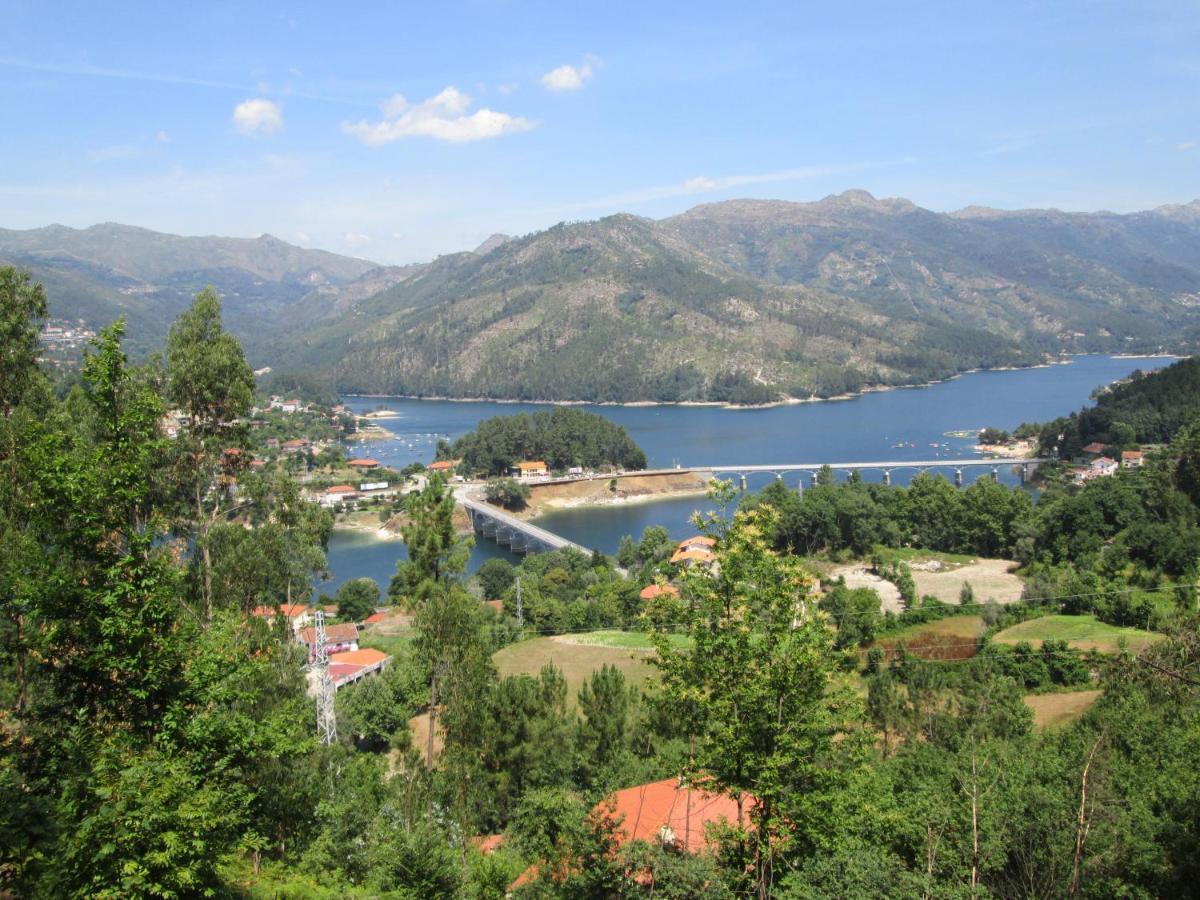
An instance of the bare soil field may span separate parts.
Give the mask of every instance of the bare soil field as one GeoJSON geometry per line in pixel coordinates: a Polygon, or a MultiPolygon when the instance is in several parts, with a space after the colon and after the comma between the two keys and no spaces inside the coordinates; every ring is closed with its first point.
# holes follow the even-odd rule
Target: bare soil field
{"type": "Polygon", "coordinates": [[[976,601],[981,603],[991,600],[1004,604],[1014,602],[1020,599],[1025,584],[1011,570],[1017,567],[1016,562],[1000,559],[978,559],[968,564],[953,568],[924,566],[917,561],[910,565],[919,596],[931,595],[946,603],[958,603],[963,583],[970,582],[976,601]]]}
{"type": "Polygon", "coordinates": [[[707,489],[707,482],[700,474],[686,471],[651,475],[597,476],[593,479],[554,484],[532,485],[529,507],[521,516],[536,516],[548,510],[587,505],[598,505],[646,500],[659,496],[701,494],[707,489]],[[616,490],[610,490],[610,482],[616,480],[616,490]]]}
{"type": "Polygon", "coordinates": [[[650,661],[654,651],[573,642],[569,634],[528,640],[506,646],[493,655],[493,659],[501,677],[517,674],[536,675],[545,664],[553,662],[563,673],[568,685],[568,701],[573,707],[576,703],[579,688],[592,672],[607,664],[615,667],[623,672],[628,683],[640,689],[645,682],[657,674],[650,661]]]}
{"type": "Polygon", "coordinates": [[[1100,689],[1062,693],[1027,695],[1023,700],[1034,712],[1034,727],[1040,731],[1066,724],[1081,716],[1094,704],[1101,694],[1100,689]]]}

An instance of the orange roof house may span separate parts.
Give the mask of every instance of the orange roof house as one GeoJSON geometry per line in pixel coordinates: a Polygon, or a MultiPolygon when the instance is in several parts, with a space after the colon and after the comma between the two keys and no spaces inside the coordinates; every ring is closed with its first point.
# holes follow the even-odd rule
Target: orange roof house
{"type": "Polygon", "coordinates": [[[462,460],[441,460],[431,463],[427,468],[429,471],[445,473],[454,470],[462,460]]]}
{"type": "Polygon", "coordinates": [[[655,842],[686,852],[695,853],[708,849],[707,825],[723,822],[733,825],[747,826],[755,798],[745,796],[740,812],[736,800],[727,793],[705,790],[702,785],[691,785],[675,777],[618,791],[596,806],[594,813],[607,817],[616,825],[615,834],[621,844],[636,840],[655,842]]]}
{"type": "Polygon", "coordinates": [[[523,478],[540,476],[549,474],[549,470],[545,461],[541,460],[527,460],[515,463],[510,469],[511,473],[523,478]]]}
{"type": "Polygon", "coordinates": [[[357,650],[331,654],[330,659],[331,663],[367,666],[376,665],[383,662],[389,658],[387,654],[372,648],[365,648],[357,650]]]}
{"type": "Polygon", "coordinates": [[[358,458],[348,461],[347,465],[362,470],[368,470],[378,468],[380,465],[379,461],[371,458],[358,458]]]}
{"type": "Polygon", "coordinates": [[[356,493],[356,489],[348,485],[336,485],[326,489],[325,493],[328,495],[343,495],[356,493]]]}
{"type": "Polygon", "coordinates": [[[1105,445],[1098,442],[1093,442],[1082,448],[1082,453],[1089,455],[1099,455],[1104,453],[1105,445]]]}
{"type": "Polygon", "coordinates": [[[668,584],[664,585],[652,584],[642,589],[639,596],[644,600],[653,600],[660,596],[679,596],[679,590],[673,585],[668,584]]]}
{"type": "MultiPolygon", "coordinates": [[[[354,644],[357,650],[358,628],[354,623],[341,623],[337,624],[327,624],[325,628],[327,644],[333,645],[348,644],[354,644]]],[[[297,635],[297,641],[313,646],[316,642],[316,630],[314,626],[301,628],[297,635]]]]}
{"type": "Polygon", "coordinates": [[[670,559],[671,563],[693,564],[698,563],[706,564],[712,562],[715,558],[714,554],[710,550],[704,549],[688,549],[686,550],[679,550],[674,553],[670,559]]]}
{"type": "Polygon", "coordinates": [[[272,618],[279,611],[289,619],[297,619],[308,615],[312,612],[308,606],[301,604],[288,604],[284,603],[277,607],[271,606],[261,606],[255,607],[252,611],[253,616],[264,618],[272,618]]]}
{"type": "Polygon", "coordinates": [[[693,536],[680,541],[676,548],[681,551],[692,550],[711,550],[716,544],[716,539],[705,536],[693,536]]]}

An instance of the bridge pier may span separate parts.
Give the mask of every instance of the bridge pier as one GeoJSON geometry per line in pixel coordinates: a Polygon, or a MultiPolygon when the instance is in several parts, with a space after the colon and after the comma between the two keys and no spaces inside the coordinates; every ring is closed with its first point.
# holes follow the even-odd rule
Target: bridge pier
{"type": "Polygon", "coordinates": [[[740,489],[742,492],[746,492],[748,488],[747,481],[747,476],[743,474],[744,475],[740,475],[740,489]]]}
{"type": "Polygon", "coordinates": [[[1029,475],[1029,465],[1027,463],[1020,465],[1020,481],[1023,485],[1027,482],[1029,475]]]}
{"type": "Polygon", "coordinates": [[[956,468],[955,473],[955,485],[958,487],[962,487],[963,483],[963,472],[961,468],[956,468]]]}
{"type": "Polygon", "coordinates": [[[811,477],[812,485],[814,488],[818,486],[818,472],[813,470],[811,477]]]}
{"type": "Polygon", "coordinates": [[[991,469],[991,477],[994,482],[999,482],[999,477],[998,468],[994,466],[991,469]]]}
{"type": "Polygon", "coordinates": [[[883,473],[883,482],[885,486],[891,486],[891,470],[885,469],[883,473]]]}
{"type": "Polygon", "coordinates": [[[797,493],[802,495],[804,490],[803,479],[803,474],[801,474],[798,480],[797,487],[797,493]]]}

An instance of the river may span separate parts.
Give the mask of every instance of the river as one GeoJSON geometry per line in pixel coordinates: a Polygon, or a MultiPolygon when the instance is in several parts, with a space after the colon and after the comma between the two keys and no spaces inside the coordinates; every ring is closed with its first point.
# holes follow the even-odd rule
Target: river
{"type": "MultiPolygon", "coordinates": [[[[649,467],[880,461],[976,458],[973,438],[954,438],[948,432],[993,427],[1011,430],[1024,421],[1045,421],[1087,405],[1093,390],[1140,369],[1150,371],[1172,363],[1173,359],[1084,356],[1065,364],[1030,369],[971,373],[936,385],[867,393],[850,399],[751,409],[686,406],[584,406],[622,425],[647,454],[649,467]]],[[[438,438],[456,439],[485,418],[547,408],[536,404],[347,397],[344,402],[359,414],[386,408],[399,416],[380,421],[395,438],[355,446],[386,464],[400,468],[413,461],[431,462],[438,438]]],[[[623,534],[639,535],[648,525],[663,525],[678,539],[690,533],[689,516],[704,503],[703,498],[683,498],[625,505],[557,511],[540,517],[536,523],[582,544],[613,553],[623,534]]],[[[404,548],[400,541],[380,541],[369,533],[337,531],[330,542],[329,561],[332,579],[319,587],[329,594],[350,577],[375,577],[384,591],[404,548]]],[[[513,557],[484,538],[477,538],[470,565],[471,571],[489,557],[513,557]]],[[[988,469],[966,469],[965,478],[988,477],[988,469]]],[[[751,487],[762,487],[772,475],[751,479],[751,487]]],[[[896,471],[893,482],[905,482],[912,472],[896,471]]],[[[1017,479],[1003,466],[1001,478],[1013,484],[1017,479]]],[[[794,486],[798,476],[790,475],[787,483],[794,486]]],[[[878,478],[878,473],[865,472],[863,477],[878,478]]]]}

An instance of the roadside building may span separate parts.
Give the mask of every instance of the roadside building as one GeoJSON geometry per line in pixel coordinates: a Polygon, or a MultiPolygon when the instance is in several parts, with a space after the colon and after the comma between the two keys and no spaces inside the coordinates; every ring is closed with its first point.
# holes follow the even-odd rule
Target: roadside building
{"type": "Polygon", "coordinates": [[[453,473],[462,460],[440,460],[432,463],[427,467],[427,470],[434,473],[440,473],[444,475],[449,475],[453,473]]]}
{"type": "Polygon", "coordinates": [[[357,458],[348,461],[347,465],[352,468],[362,471],[368,471],[376,469],[380,467],[380,462],[371,458],[357,458]]]}
{"type": "Polygon", "coordinates": [[[515,477],[526,479],[538,477],[544,477],[550,474],[546,462],[541,460],[528,460],[526,461],[520,461],[510,467],[510,473],[515,477]]]}
{"type": "Polygon", "coordinates": [[[1082,455],[1089,457],[1095,457],[1103,455],[1106,449],[1104,444],[1097,442],[1093,442],[1082,448],[1082,455]]]}
{"type": "Polygon", "coordinates": [[[328,488],[320,495],[319,501],[322,506],[331,507],[341,503],[352,502],[358,498],[358,492],[354,487],[349,485],[336,485],[328,488]]]}
{"type": "Polygon", "coordinates": [[[311,442],[307,439],[299,438],[285,441],[279,446],[282,452],[290,454],[296,454],[301,453],[309,449],[311,442]]]}
{"type": "Polygon", "coordinates": [[[1113,459],[1106,456],[1102,456],[1091,463],[1089,467],[1101,477],[1106,477],[1115,473],[1118,468],[1118,463],[1113,459]]]}

